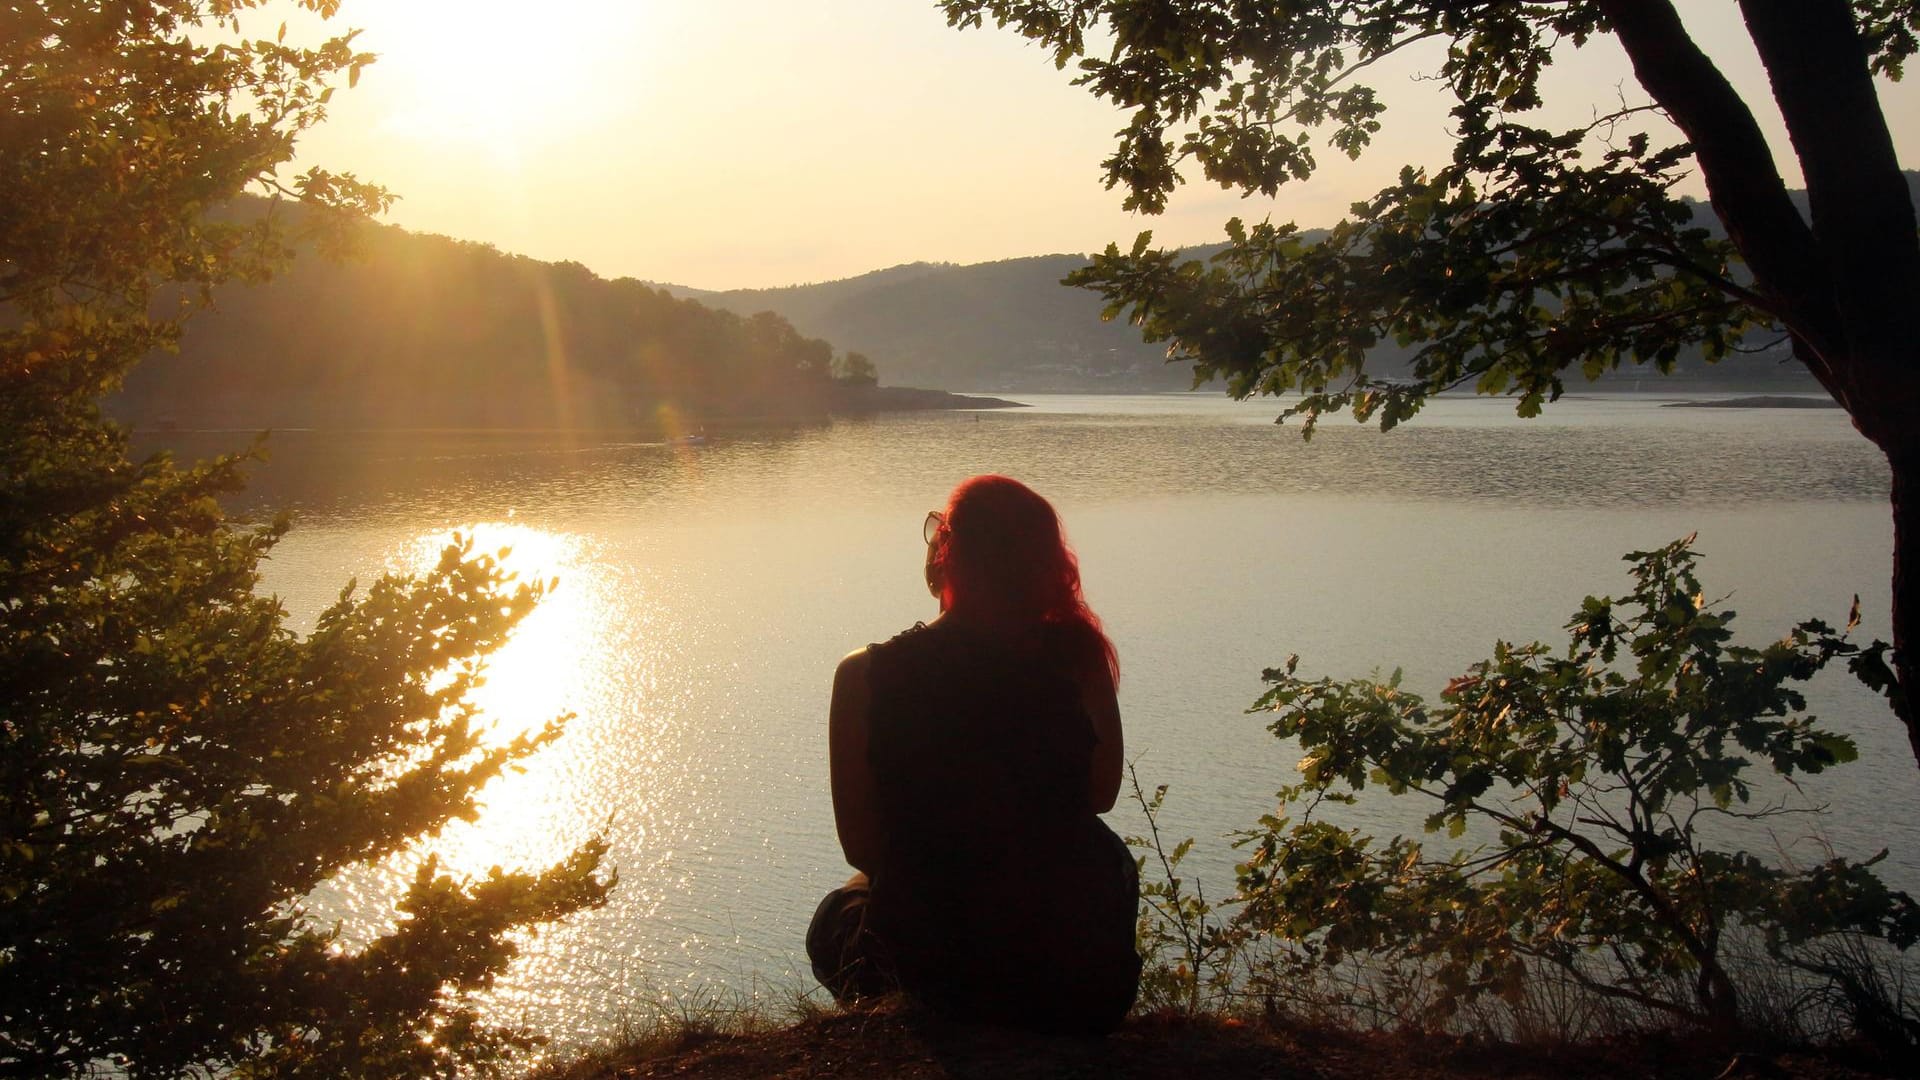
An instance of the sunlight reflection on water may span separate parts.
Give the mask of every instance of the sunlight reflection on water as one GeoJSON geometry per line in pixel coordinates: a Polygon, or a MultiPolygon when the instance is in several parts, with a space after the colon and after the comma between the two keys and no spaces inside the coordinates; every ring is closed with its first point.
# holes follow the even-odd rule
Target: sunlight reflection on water
{"type": "MultiPolygon", "coordinates": [[[[1505,402],[1449,401],[1388,436],[1331,422],[1311,443],[1270,424],[1276,405],[1179,397],[1043,399],[1041,409],[999,413],[910,415],[717,438],[703,450],[549,435],[436,434],[287,437],[248,497],[261,507],[294,504],[302,520],[265,570],[296,620],[311,620],[349,576],[422,568],[454,529],[472,532],[481,551],[511,545],[510,570],[560,584],[492,660],[480,701],[502,738],[572,711],[562,738],[483,791],[481,816],[429,843],[457,871],[541,867],[603,830],[622,880],[608,906],[542,932],[494,996],[494,1014],[573,1039],[603,1031],[621,1015],[720,986],[775,997],[809,988],[799,938],[817,895],[844,877],[826,787],[824,714],[832,667],[842,653],[933,614],[920,582],[920,518],[960,477],[989,470],[1016,474],[1056,501],[1083,560],[1089,595],[1121,649],[1128,748],[1146,784],[1171,783],[1166,828],[1201,840],[1188,864],[1216,895],[1230,885],[1233,853],[1222,837],[1265,812],[1299,756],[1241,710],[1260,692],[1259,671],[1298,651],[1305,672],[1349,676],[1403,664],[1409,686],[1429,693],[1500,638],[1553,640],[1583,594],[1627,587],[1620,555],[1698,530],[1708,587],[1734,593],[1746,641],[1813,614],[1838,622],[1858,590],[1872,635],[1884,636],[1890,544],[1885,465],[1837,413],[1663,410],[1641,400],[1562,401],[1537,423],[1515,422],[1505,402]]],[[[1816,712],[1862,739],[1864,760],[1815,793],[1836,803],[1827,838],[1850,855],[1892,847],[1888,876],[1920,886],[1920,783],[1904,742],[1867,695],[1832,679],[1813,694],[1816,712]]],[[[365,934],[411,874],[417,852],[316,893],[313,910],[365,934]]],[[[1416,830],[1420,811],[1369,797],[1351,819],[1385,830],[1416,830]]],[[[1140,830],[1125,803],[1111,818],[1119,832],[1140,830]]]]}
{"type": "MultiPolygon", "coordinates": [[[[433,845],[451,873],[481,876],[494,866],[524,866],[549,858],[559,842],[556,831],[577,831],[578,810],[565,795],[570,767],[578,768],[584,737],[594,731],[593,716],[603,713],[614,665],[599,640],[635,608],[608,602],[604,568],[587,556],[590,544],[582,537],[509,522],[480,522],[458,531],[472,541],[475,551],[493,555],[516,581],[550,585],[538,606],[515,627],[508,642],[486,660],[484,681],[471,697],[484,719],[487,741],[496,745],[539,730],[551,720],[572,712],[569,737],[484,788],[480,816],[472,823],[455,822],[433,845]]],[[[402,547],[389,564],[396,573],[419,574],[431,569],[456,532],[420,536],[402,547]]],[[[644,668],[645,652],[641,649],[632,662],[644,668]]]]}

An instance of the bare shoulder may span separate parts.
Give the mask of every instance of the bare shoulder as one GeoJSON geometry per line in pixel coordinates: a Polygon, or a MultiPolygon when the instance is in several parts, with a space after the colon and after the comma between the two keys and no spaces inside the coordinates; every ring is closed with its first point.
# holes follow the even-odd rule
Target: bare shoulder
{"type": "Polygon", "coordinates": [[[832,701],[835,713],[852,712],[863,715],[870,693],[869,674],[871,667],[871,655],[868,648],[862,647],[847,654],[836,667],[832,690],[832,701]]]}
{"type": "Polygon", "coordinates": [[[836,684],[848,679],[857,679],[864,681],[871,664],[871,657],[868,647],[863,646],[848,653],[839,661],[835,676],[836,684]]]}

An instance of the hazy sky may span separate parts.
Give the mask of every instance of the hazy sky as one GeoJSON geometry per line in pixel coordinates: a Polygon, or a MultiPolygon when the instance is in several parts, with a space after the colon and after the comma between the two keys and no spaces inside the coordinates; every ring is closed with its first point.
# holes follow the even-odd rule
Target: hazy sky
{"type": "MultiPolygon", "coordinates": [[[[951,31],[931,0],[344,0],[333,26],[362,28],[358,46],[381,55],[354,90],[337,93],[329,121],[302,143],[302,161],[359,173],[402,196],[389,221],[547,259],[576,259],[599,273],[717,289],[825,281],[911,261],[976,262],[1023,255],[1091,251],[1150,227],[1164,243],[1216,241],[1228,216],[1333,224],[1351,202],[1383,187],[1402,164],[1440,165],[1447,159],[1447,95],[1415,77],[1436,64],[1431,53],[1370,73],[1390,106],[1383,135],[1358,164],[1323,149],[1321,176],[1284,189],[1278,202],[1246,201],[1194,177],[1159,219],[1121,213],[1121,194],[1103,189],[1100,168],[1122,116],[1074,86],[1036,49],[1008,31],[951,31]]],[[[1605,39],[1556,62],[1549,91],[1553,120],[1572,125],[1620,99],[1643,100],[1619,51],[1605,39]]],[[[1763,80],[1730,0],[1680,0],[1690,25],[1750,101],[1767,102],[1763,80]]],[[[1905,163],[1920,151],[1920,86],[1912,80],[1882,95],[1905,163]]],[[[268,10],[254,26],[269,35],[284,13],[268,10]]],[[[294,15],[294,34],[316,25],[294,15]]]]}

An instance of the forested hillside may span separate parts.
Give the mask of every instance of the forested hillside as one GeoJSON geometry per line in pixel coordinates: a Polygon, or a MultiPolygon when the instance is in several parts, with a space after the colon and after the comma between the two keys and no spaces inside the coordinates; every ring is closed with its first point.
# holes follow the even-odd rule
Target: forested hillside
{"type": "Polygon", "coordinates": [[[356,259],[343,262],[304,255],[268,286],[227,285],[216,295],[216,307],[190,321],[179,355],[151,356],[135,369],[110,408],[137,424],[261,427],[504,427],[635,428],[719,418],[804,416],[825,412],[836,395],[833,346],[804,336],[778,314],[743,315],[709,308],[630,279],[605,281],[577,263],[548,263],[502,253],[488,246],[371,225],[356,259]]]}

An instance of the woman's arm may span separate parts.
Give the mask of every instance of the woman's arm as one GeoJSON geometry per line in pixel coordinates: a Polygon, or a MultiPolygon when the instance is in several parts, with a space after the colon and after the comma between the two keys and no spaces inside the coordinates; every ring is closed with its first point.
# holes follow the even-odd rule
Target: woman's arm
{"type": "Polygon", "coordinates": [[[865,648],[849,653],[836,668],[829,714],[829,740],[831,791],[838,837],[848,864],[871,876],[876,870],[882,842],[875,785],[868,756],[870,692],[868,678],[870,659],[865,648]]]}
{"type": "Polygon", "coordinates": [[[1091,721],[1096,740],[1093,748],[1089,792],[1094,813],[1104,813],[1112,809],[1117,799],[1124,767],[1124,747],[1120,715],[1115,688],[1111,676],[1102,664],[1082,679],[1082,702],[1091,721]]]}

